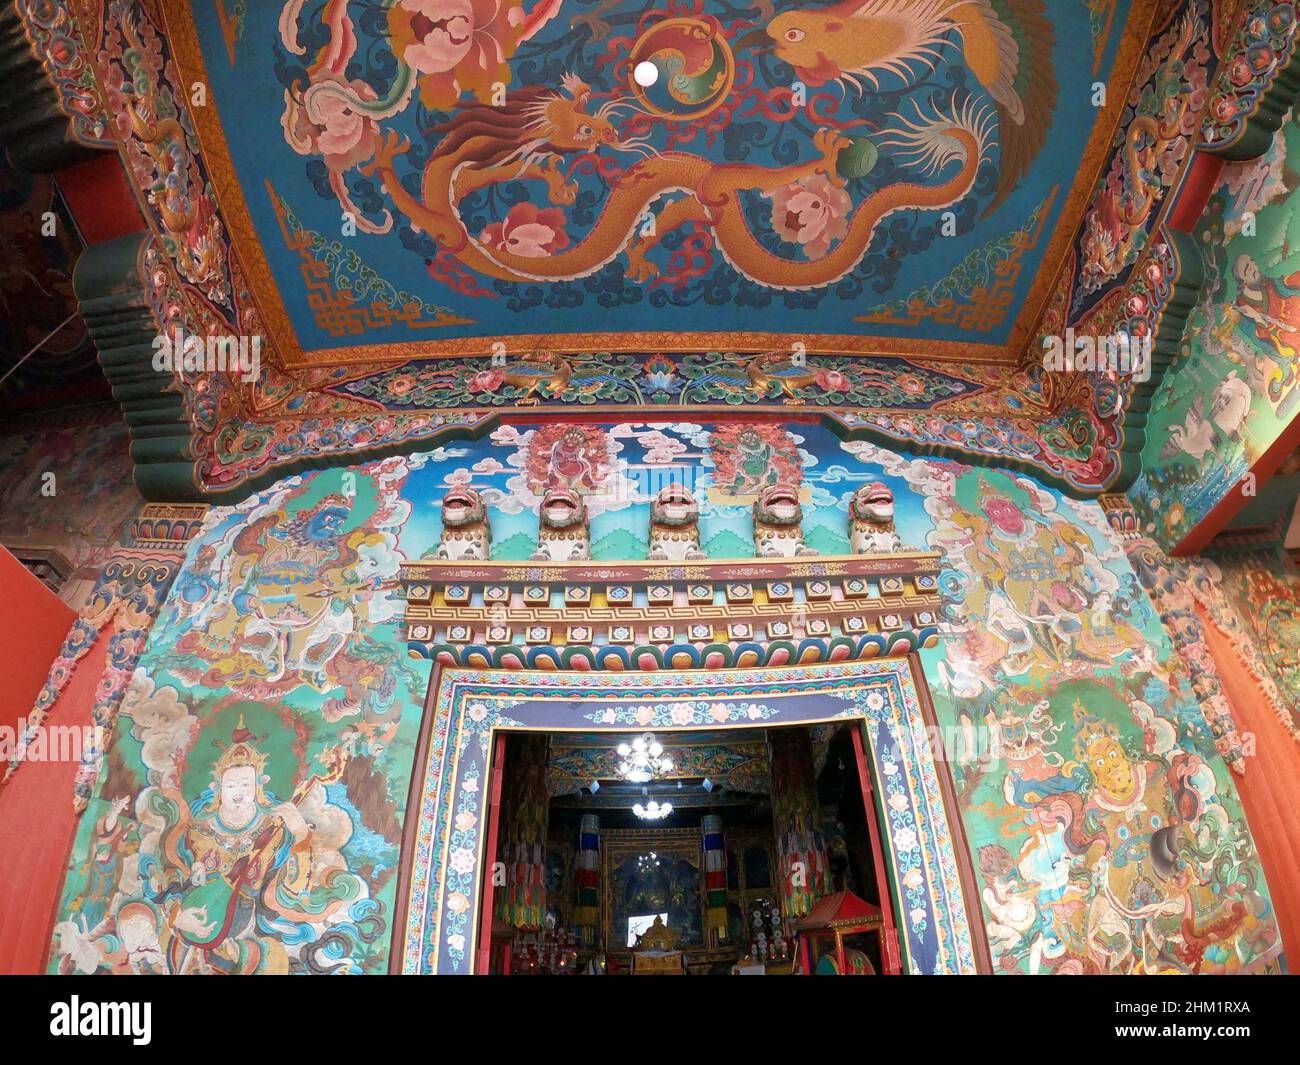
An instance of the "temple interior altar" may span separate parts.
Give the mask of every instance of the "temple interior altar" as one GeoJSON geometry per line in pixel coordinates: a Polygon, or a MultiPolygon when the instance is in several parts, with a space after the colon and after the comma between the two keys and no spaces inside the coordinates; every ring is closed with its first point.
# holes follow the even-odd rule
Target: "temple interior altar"
{"type": "Polygon", "coordinates": [[[887,894],[875,810],[864,797],[861,752],[852,735],[861,724],[830,722],[813,726],[664,732],[518,733],[507,735],[494,771],[501,780],[492,907],[490,971],[500,974],[702,975],[707,974],[784,975],[815,969],[825,950],[801,958],[799,937],[821,900],[851,898],[876,933],[853,940],[854,972],[889,972],[881,893],[887,894]]]}

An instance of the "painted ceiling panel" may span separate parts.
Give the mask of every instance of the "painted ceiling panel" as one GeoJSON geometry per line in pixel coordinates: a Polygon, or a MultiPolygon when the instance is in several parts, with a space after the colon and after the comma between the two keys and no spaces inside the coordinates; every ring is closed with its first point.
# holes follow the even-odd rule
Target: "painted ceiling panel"
{"type": "Polygon", "coordinates": [[[1084,4],[1017,0],[968,5],[937,0],[859,0],[833,5],[696,3],[660,9],[620,0],[521,3],[513,0],[395,0],[385,3],[296,1],[231,7],[203,2],[167,11],[168,31],[185,84],[204,83],[212,98],[192,111],[254,292],[287,364],[354,362],[569,343],[618,351],[710,348],[799,342],[814,350],[914,354],[974,361],[1002,359],[1024,340],[1057,272],[1110,139],[1092,87],[1102,80],[1122,99],[1150,18],[1149,2],[1107,4],[1099,19],[1084,4]]]}

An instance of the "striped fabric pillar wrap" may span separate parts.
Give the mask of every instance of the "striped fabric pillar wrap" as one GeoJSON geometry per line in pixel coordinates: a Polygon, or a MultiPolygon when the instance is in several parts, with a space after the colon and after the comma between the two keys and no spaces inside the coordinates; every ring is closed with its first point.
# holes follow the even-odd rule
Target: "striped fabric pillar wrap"
{"type": "Polygon", "coordinates": [[[547,831],[549,807],[545,775],[549,750],[549,736],[545,734],[527,734],[512,739],[510,751],[515,757],[514,765],[507,761],[502,800],[502,839],[500,854],[505,867],[505,886],[501,894],[498,914],[503,924],[522,929],[541,929],[546,911],[545,888],[547,831]]]}
{"type": "Polygon", "coordinates": [[[594,949],[597,945],[600,906],[599,901],[599,817],[594,814],[583,814],[579,824],[579,835],[576,854],[576,902],[574,912],[574,923],[580,946],[594,949]]]}
{"type": "Polygon", "coordinates": [[[727,939],[727,888],[726,855],[722,832],[722,818],[717,815],[706,815],[701,820],[706,897],[706,935],[716,930],[719,943],[727,939]]]}
{"type": "Polygon", "coordinates": [[[832,892],[833,884],[820,825],[811,746],[807,730],[801,729],[773,729],[768,733],[773,820],[783,887],[782,907],[785,918],[791,919],[808,915],[816,899],[832,892]]]}

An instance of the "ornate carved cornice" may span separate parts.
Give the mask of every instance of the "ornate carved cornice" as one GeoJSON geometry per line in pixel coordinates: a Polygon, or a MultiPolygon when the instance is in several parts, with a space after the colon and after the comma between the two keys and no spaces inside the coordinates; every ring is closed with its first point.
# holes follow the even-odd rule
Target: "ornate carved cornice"
{"type": "Polygon", "coordinates": [[[402,566],[408,643],[413,652],[449,664],[511,668],[608,668],[653,670],[833,660],[901,654],[935,643],[940,635],[940,553],[908,551],[896,554],[689,562],[546,563],[417,561],[402,566]]]}
{"type": "Polygon", "coordinates": [[[11,166],[29,173],[52,173],[116,148],[112,141],[103,139],[104,118],[93,88],[93,76],[87,85],[85,63],[74,40],[77,30],[69,5],[16,0],[0,9],[0,77],[6,89],[0,100],[0,144],[4,144],[11,166]]]}
{"type": "Polygon", "coordinates": [[[1227,54],[1218,71],[1203,118],[1197,149],[1234,160],[1254,159],[1266,151],[1300,90],[1300,64],[1296,60],[1296,38],[1300,23],[1297,17],[1297,5],[1291,0],[1254,0],[1246,4],[1227,54]]]}

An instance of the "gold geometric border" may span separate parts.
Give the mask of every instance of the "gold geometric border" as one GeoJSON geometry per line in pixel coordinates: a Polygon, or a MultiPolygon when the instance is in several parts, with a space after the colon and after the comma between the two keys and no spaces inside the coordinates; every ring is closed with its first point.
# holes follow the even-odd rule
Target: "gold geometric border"
{"type": "Polygon", "coordinates": [[[854,320],[867,324],[883,324],[901,326],[916,326],[927,320],[946,325],[959,324],[965,318],[980,324],[960,327],[977,329],[984,332],[1001,325],[1007,314],[1023,270],[1022,257],[1036,247],[1046,226],[1047,219],[1060,188],[1058,183],[1034,211],[1042,213],[1039,220],[1030,233],[1022,229],[1012,231],[1010,246],[1004,258],[993,267],[994,278],[991,284],[977,286],[967,293],[964,302],[949,298],[937,303],[908,298],[902,301],[906,309],[905,314],[892,310],[890,304],[881,310],[856,316],[854,320]]]}
{"type": "Polygon", "coordinates": [[[1076,178],[1046,250],[1034,283],[1027,294],[1006,345],[1007,361],[1017,364],[1035,334],[1038,323],[1066,265],[1069,251],[1108,160],[1140,61],[1146,52],[1158,13],[1164,5],[1162,0],[1134,0],[1121,32],[1119,49],[1106,88],[1106,105],[1095,123],[1079,164],[1076,178]],[[1142,33],[1133,32],[1131,27],[1143,26],[1142,33]],[[1121,95],[1114,91],[1119,84],[1124,87],[1121,95]]]}
{"type": "Polygon", "coordinates": [[[498,342],[511,355],[543,348],[562,353],[608,352],[613,353],[670,352],[674,354],[715,351],[747,353],[790,348],[795,341],[802,343],[809,354],[896,357],[924,357],[957,364],[1011,365],[1007,350],[1003,345],[888,338],[865,335],[738,331],[694,332],[671,331],[607,332],[513,334],[322,348],[305,351],[295,346],[290,353],[300,360],[288,368],[383,363],[433,357],[479,357],[489,355],[498,342]]]}
{"type": "Polygon", "coordinates": [[[448,313],[426,319],[418,306],[411,311],[393,306],[379,298],[364,304],[350,293],[331,284],[328,267],[312,253],[312,244],[305,229],[298,236],[290,232],[287,203],[275,190],[269,178],[263,180],[286,248],[299,255],[299,266],[308,305],[313,309],[317,327],[336,336],[348,331],[348,323],[361,323],[361,327],[372,325],[382,328],[399,321],[412,330],[476,324],[474,319],[464,318],[448,313]]]}
{"type": "MultiPolygon", "coordinates": [[[[1160,0],[1133,0],[1106,91],[1106,104],[1093,126],[1072,186],[1039,269],[1005,345],[847,334],[816,334],[803,332],[667,331],[513,334],[303,350],[274,278],[238,180],[215,98],[204,107],[189,108],[212,185],[229,229],[233,253],[239,258],[248,286],[268,328],[283,369],[390,361],[436,355],[484,355],[500,342],[511,353],[543,347],[581,351],[606,350],[613,352],[734,350],[745,351],[787,347],[797,340],[811,353],[925,357],[929,359],[1015,365],[1044,308],[1109,153],[1140,58],[1145,50],[1160,0]],[[1144,26],[1141,33],[1128,32],[1134,24],[1144,26]]],[[[182,85],[211,84],[188,2],[160,5],[165,28],[182,85]]]]}

